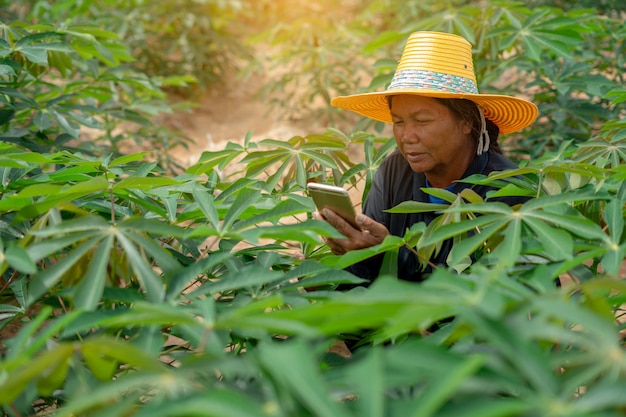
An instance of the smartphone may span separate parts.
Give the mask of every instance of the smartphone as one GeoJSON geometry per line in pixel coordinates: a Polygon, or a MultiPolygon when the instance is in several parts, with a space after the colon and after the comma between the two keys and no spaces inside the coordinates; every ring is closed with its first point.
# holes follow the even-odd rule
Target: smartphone
{"type": "Polygon", "coordinates": [[[320,211],[325,208],[329,208],[339,215],[351,225],[355,228],[360,230],[360,228],[355,222],[356,213],[348,193],[345,189],[339,187],[326,184],[312,183],[308,183],[307,187],[309,194],[312,198],[318,210],[320,211]]]}

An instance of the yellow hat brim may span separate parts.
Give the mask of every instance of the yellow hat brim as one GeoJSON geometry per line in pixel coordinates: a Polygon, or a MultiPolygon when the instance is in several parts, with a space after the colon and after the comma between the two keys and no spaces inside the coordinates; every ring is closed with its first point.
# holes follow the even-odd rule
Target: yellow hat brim
{"type": "Polygon", "coordinates": [[[538,113],[537,105],[524,99],[503,95],[479,94],[463,94],[421,89],[397,89],[387,91],[358,94],[347,96],[340,96],[332,99],[331,105],[354,112],[361,115],[381,122],[392,123],[387,97],[398,95],[412,95],[435,98],[453,98],[470,100],[481,106],[485,113],[485,117],[497,125],[501,133],[510,133],[518,131],[532,124],[537,117],[538,113]]]}

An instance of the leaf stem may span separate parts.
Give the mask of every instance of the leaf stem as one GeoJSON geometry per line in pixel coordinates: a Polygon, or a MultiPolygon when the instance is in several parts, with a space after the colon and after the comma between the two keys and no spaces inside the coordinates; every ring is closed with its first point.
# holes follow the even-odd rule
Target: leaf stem
{"type": "Polygon", "coordinates": [[[108,188],[111,207],[111,218],[110,220],[113,227],[116,223],[115,218],[116,220],[115,211],[115,203],[112,184],[108,175],[108,171],[106,170],[105,169],[104,174],[108,184],[108,188]]]}

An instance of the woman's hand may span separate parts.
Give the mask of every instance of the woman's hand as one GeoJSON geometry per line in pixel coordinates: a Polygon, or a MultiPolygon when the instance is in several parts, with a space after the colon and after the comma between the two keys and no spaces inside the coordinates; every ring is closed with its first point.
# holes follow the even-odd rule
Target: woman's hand
{"type": "Polygon", "coordinates": [[[333,211],[329,209],[323,209],[321,213],[314,213],[313,218],[320,220],[324,220],[331,224],[334,228],[346,237],[345,239],[339,238],[323,238],[325,243],[327,244],[333,253],[340,255],[352,250],[360,249],[370,247],[381,243],[389,233],[388,229],[382,224],[377,222],[363,214],[358,214],[355,219],[356,223],[360,226],[360,230],[353,227],[345,220],[333,211]]]}

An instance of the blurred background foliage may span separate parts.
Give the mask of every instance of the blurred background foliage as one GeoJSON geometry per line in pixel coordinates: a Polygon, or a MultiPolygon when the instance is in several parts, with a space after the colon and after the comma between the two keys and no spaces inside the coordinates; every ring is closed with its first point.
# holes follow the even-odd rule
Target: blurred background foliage
{"type": "MultiPolygon", "coordinates": [[[[117,35],[127,49],[125,66],[148,76],[151,83],[169,93],[176,92],[189,98],[188,107],[212,86],[247,83],[268,105],[268,111],[282,114],[285,118],[316,119],[330,126],[353,126],[356,131],[374,129],[381,133],[383,127],[328,106],[332,96],[383,89],[390,80],[406,37],[415,30],[434,30],[455,33],[466,37],[473,45],[479,89],[483,92],[522,95],[538,104],[541,117],[530,129],[508,138],[506,150],[515,159],[538,157],[546,149],[556,149],[565,140],[584,141],[597,134],[602,122],[620,117],[624,106],[610,104],[606,97],[608,92],[624,84],[624,5],[620,1],[566,2],[543,0],[523,2],[499,1],[480,2],[461,0],[414,2],[325,0],[317,2],[236,1],[196,0],[186,2],[184,8],[175,0],[143,1],[48,1],[30,0],[5,7],[5,14],[27,22],[55,22],[59,25],[94,25],[117,35]]],[[[179,131],[166,137],[160,132],[162,146],[179,146],[183,140],[179,131]]],[[[149,108],[155,112],[169,110],[158,106],[149,108]]],[[[185,102],[177,101],[177,106],[185,106],[185,102]]]]}
{"type": "MultiPolygon", "coordinates": [[[[5,416],[383,416],[620,416],[626,409],[626,357],[624,346],[626,154],[624,67],[624,6],[621,1],[338,1],[299,2],[214,0],[176,1],[26,0],[0,3],[0,332],[0,405],[5,416]],[[320,181],[367,190],[377,166],[395,146],[379,126],[327,106],[332,95],[382,89],[389,81],[405,39],[414,30],[439,30],[461,34],[472,42],[481,91],[525,96],[538,104],[541,116],[532,127],[508,138],[506,152],[521,161],[520,169],[474,180],[501,188],[497,194],[535,197],[519,208],[504,207],[469,196],[445,195],[440,217],[428,227],[422,224],[375,247],[338,257],[329,253],[319,236],[337,236],[327,224],[310,219],[313,203],[303,194],[307,181],[320,181]],[[329,130],[283,140],[244,138],[202,155],[188,167],[175,164],[168,152],[189,142],[184,133],[159,122],[174,112],[189,110],[208,90],[248,81],[271,111],[326,124],[329,130]],[[394,257],[402,245],[427,255],[449,238],[458,241],[453,256],[422,285],[397,281],[391,267],[373,286],[340,293],[336,286],[361,282],[342,268],[374,254],[394,257]],[[348,151],[356,145],[362,150],[356,158],[348,151]],[[358,348],[347,352],[343,341],[358,348]]],[[[409,204],[395,210],[434,210],[409,204]]]]}

